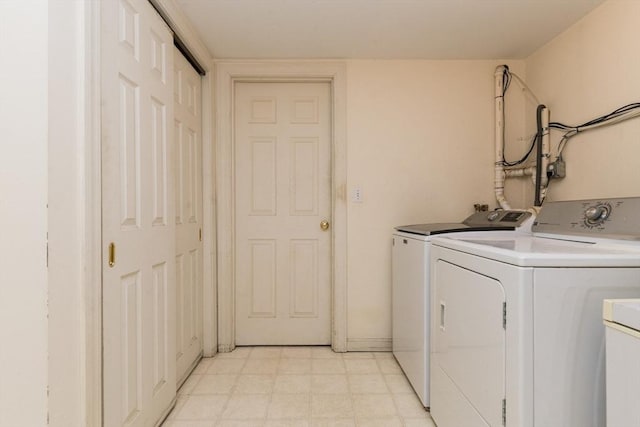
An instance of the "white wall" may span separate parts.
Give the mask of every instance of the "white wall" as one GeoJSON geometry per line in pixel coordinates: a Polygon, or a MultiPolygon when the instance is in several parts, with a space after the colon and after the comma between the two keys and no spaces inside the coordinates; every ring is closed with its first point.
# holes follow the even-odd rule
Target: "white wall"
{"type": "MultiPolygon", "coordinates": [[[[550,108],[552,120],[575,125],[609,112],[623,105],[634,102],[640,102],[640,55],[638,49],[640,37],[640,2],[633,0],[609,0],[527,59],[526,64],[527,82],[537,94],[539,99],[550,108]]],[[[552,182],[548,200],[564,200],[588,198],[640,196],[640,117],[619,125],[579,135],[571,140],[564,154],[567,165],[567,178],[552,182]]],[[[556,143],[560,134],[553,133],[556,143]]]]}
{"type": "Polygon", "coordinates": [[[99,277],[84,261],[92,231],[85,227],[85,198],[100,197],[99,189],[90,197],[85,177],[99,172],[99,168],[84,164],[93,140],[85,136],[85,71],[91,67],[91,61],[85,62],[85,50],[96,51],[85,44],[85,19],[90,13],[89,2],[16,1],[0,2],[0,49],[3,65],[0,69],[0,81],[4,81],[0,106],[0,195],[0,219],[4,225],[1,242],[0,323],[0,426],[80,426],[97,424],[99,419],[85,403],[96,392],[86,380],[96,374],[95,366],[88,367],[86,352],[95,349],[95,342],[87,343],[84,333],[94,325],[85,322],[85,296],[99,277]]]}
{"type": "MultiPolygon", "coordinates": [[[[473,212],[473,203],[486,203],[495,208],[493,189],[494,139],[494,70],[502,61],[389,61],[356,60],[348,62],[347,122],[348,144],[348,348],[353,349],[370,347],[391,348],[391,234],[393,226],[415,223],[459,221],[473,212]],[[351,193],[357,185],[362,189],[363,203],[351,202],[351,193]]],[[[512,60],[509,64],[517,74],[523,75],[524,62],[512,60]]],[[[519,127],[522,122],[522,102],[512,110],[519,127]]],[[[521,190],[514,194],[516,205],[523,203],[521,190]]]]}
{"type": "Polygon", "coordinates": [[[58,2],[49,3],[49,78],[48,175],[49,201],[49,253],[48,358],[49,368],[48,387],[49,425],[71,427],[95,424],[96,415],[87,401],[91,402],[94,392],[89,381],[97,368],[87,363],[96,344],[86,339],[85,332],[93,330],[99,340],[99,329],[92,328],[91,317],[92,309],[87,301],[100,277],[86,260],[92,255],[93,233],[86,218],[85,201],[100,197],[99,188],[92,192],[90,176],[99,172],[99,168],[87,161],[92,150],[100,150],[89,131],[90,112],[85,118],[85,95],[90,83],[86,81],[86,71],[91,69],[92,62],[85,57],[86,41],[85,32],[85,20],[92,6],[89,2],[58,2]]]}
{"type": "Polygon", "coordinates": [[[44,426],[47,421],[47,270],[46,265],[47,197],[47,52],[48,4],[47,0],[0,1],[0,80],[2,87],[0,98],[0,222],[1,226],[0,251],[0,426],[44,426]]]}

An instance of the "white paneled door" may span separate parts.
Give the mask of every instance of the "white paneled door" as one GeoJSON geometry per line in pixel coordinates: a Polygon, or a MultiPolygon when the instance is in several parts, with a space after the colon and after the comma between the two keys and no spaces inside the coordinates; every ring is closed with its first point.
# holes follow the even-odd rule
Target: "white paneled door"
{"type": "Polygon", "coordinates": [[[173,181],[171,170],[173,163],[173,42],[171,32],[146,0],[112,0],[101,2],[102,36],[102,173],[103,239],[103,405],[104,426],[154,426],[169,408],[176,392],[175,332],[175,262],[176,244],[173,181]]]}
{"type": "Polygon", "coordinates": [[[201,130],[202,126],[201,99],[201,82],[198,74],[179,51],[174,49],[174,146],[175,208],[176,242],[176,355],[178,383],[182,382],[202,352],[202,263],[203,255],[201,238],[202,234],[202,151],[201,130]]]}
{"type": "Polygon", "coordinates": [[[243,82],[235,85],[234,135],[235,155],[235,215],[236,345],[303,345],[331,343],[331,275],[331,131],[330,84],[322,82],[289,83],[243,82]]]}

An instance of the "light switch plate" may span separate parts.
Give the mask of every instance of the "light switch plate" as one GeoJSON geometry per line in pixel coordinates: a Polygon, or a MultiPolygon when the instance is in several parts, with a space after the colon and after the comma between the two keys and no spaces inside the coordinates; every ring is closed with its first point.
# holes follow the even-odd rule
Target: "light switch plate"
{"type": "Polygon", "coordinates": [[[362,189],[358,186],[359,187],[355,187],[352,192],[352,202],[357,203],[362,203],[363,200],[362,195],[362,189]]]}

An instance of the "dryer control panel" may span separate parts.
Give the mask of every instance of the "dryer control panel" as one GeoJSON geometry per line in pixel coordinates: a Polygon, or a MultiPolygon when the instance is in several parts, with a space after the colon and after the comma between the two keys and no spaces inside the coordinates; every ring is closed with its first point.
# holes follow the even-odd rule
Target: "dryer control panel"
{"type": "Polygon", "coordinates": [[[632,240],[640,240],[640,197],[627,198],[597,199],[569,201],[549,202],[544,204],[532,227],[533,232],[556,234],[570,234],[609,238],[632,240]]]}

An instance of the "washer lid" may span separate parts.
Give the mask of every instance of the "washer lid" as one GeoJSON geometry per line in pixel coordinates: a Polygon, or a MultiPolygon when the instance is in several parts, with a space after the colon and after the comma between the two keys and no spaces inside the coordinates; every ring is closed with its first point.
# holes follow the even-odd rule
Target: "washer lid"
{"type": "Polygon", "coordinates": [[[626,299],[610,300],[608,299],[603,301],[603,319],[635,330],[640,332],[640,299],[626,299]]]}
{"type": "Polygon", "coordinates": [[[402,232],[428,236],[449,233],[454,233],[470,231],[477,231],[514,230],[518,229],[530,233],[532,216],[531,212],[519,210],[496,210],[489,212],[477,212],[469,216],[462,223],[436,223],[416,224],[406,225],[395,227],[396,230],[402,232]]]}
{"type": "Polygon", "coordinates": [[[473,231],[509,230],[513,230],[516,228],[512,225],[504,226],[474,226],[461,223],[432,223],[428,224],[419,224],[407,225],[395,227],[397,231],[421,235],[435,235],[440,234],[473,231]]]}

